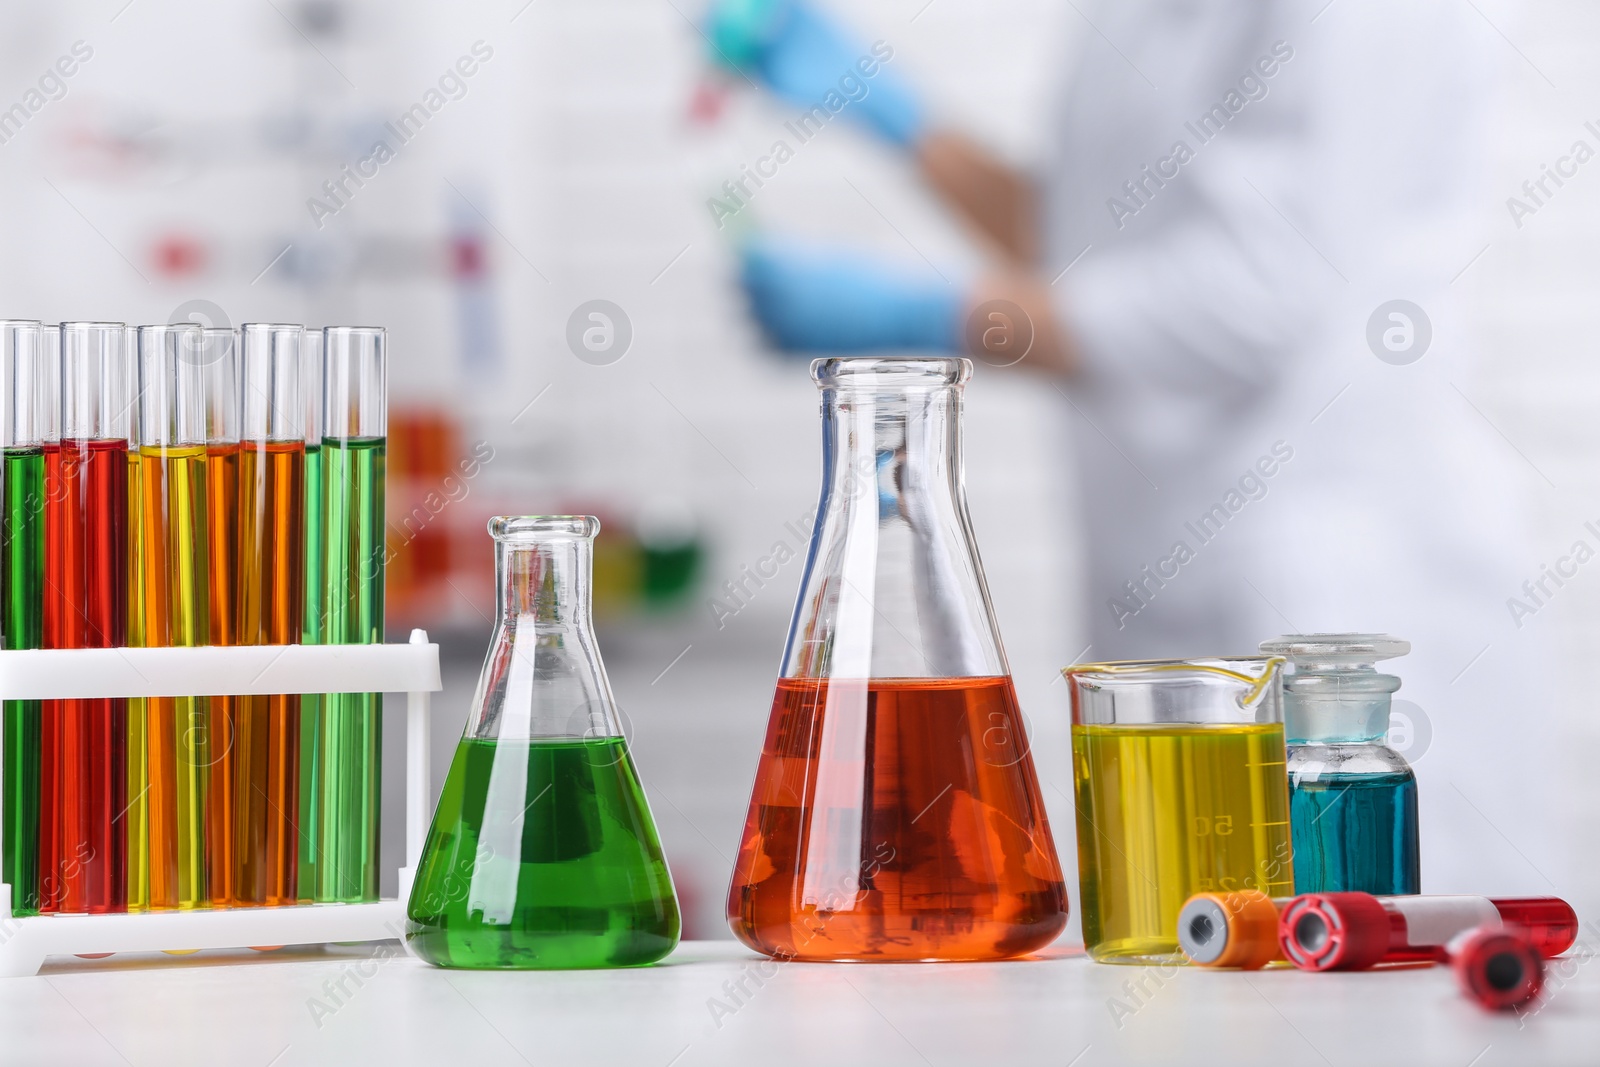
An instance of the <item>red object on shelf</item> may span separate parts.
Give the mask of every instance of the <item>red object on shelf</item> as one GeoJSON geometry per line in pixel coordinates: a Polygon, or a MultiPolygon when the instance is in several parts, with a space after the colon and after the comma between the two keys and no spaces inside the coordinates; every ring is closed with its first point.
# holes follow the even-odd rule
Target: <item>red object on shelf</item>
{"type": "Polygon", "coordinates": [[[1379,964],[1447,961],[1446,944],[1464,931],[1487,925],[1512,924],[1525,930],[1531,946],[1543,956],[1559,955],[1575,942],[1578,926],[1576,914],[1567,902],[1554,897],[1493,899],[1479,896],[1384,896],[1347,892],[1297,896],[1283,911],[1279,926],[1280,945],[1286,958],[1300,970],[1362,970],[1379,964]]]}
{"type": "MultiPolygon", "coordinates": [[[[41,707],[40,911],[103,913],[127,910],[126,835],[118,821],[126,811],[126,701],[118,699],[47,700],[41,707]]],[[[127,605],[126,535],[128,478],[126,440],[87,440],[46,447],[46,592],[43,608],[44,643],[47,648],[106,648],[126,645],[127,605]]]]}
{"type": "Polygon", "coordinates": [[[1516,926],[1485,925],[1467,931],[1451,941],[1446,950],[1452,967],[1465,994],[1481,1006],[1490,1010],[1509,1010],[1526,1004],[1539,997],[1544,985],[1543,955],[1536,946],[1536,938],[1532,931],[1516,926]]]}
{"type": "Polygon", "coordinates": [[[208,257],[205,247],[198,239],[185,235],[174,234],[160,237],[152,250],[152,258],[157,272],[170,277],[181,277],[197,274],[205,266],[208,257]]]}

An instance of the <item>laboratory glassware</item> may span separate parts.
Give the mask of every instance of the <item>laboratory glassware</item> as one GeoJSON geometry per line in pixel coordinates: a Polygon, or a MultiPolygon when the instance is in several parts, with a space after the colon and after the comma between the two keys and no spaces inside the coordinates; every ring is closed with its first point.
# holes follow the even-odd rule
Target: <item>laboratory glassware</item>
{"type": "Polygon", "coordinates": [[[1284,959],[1278,940],[1279,915],[1291,898],[1270,898],[1256,889],[1230,892],[1196,894],[1186,901],[1179,913],[1176,928],[1179,947],[1190,962],[1199,966],[1253,970],[1284,959]]]}
{"type": "Polygon", "coordinates": [[[408,904],[407,940],[414,953],[441,967],[535,969],[630,966],[652,963],[666,956],[679,940],[680,920],[675,891],[594,638],[591,618],[593,541],[600,522],[589,516],[531,516],[493,518],[498,595],[495,629],[464,734],[451,764],[408,904]]]}
{"type": "MultiPolygon", "coordinates": [[[[1196,894],[1182,907],[1177,926],[1179,945],[1192,963],[1210,967],[1254,969],[1285,959],[1280,939],[1282,914],[1297,898],[1270,898],[1256,890],[1196,894]]],[[[1380,907],[1388,908],[1387,900],[1407,902],[1385,920],[1391,933],[1406,913],[1422,916],[1427,924],[1441,923],[1449,930],[1468,928],[1472,922],[1510,923],[1529,930],[1530,943],[1547,956],[1568,948],[1577,935],[1577,919],[1571,907],[1557,898],[1409,897],[1403,898],[1374,897],[1380,907]]],[[[1414,948],[1414,932],[1405,928],[1391,947],[1395,954],[1378,962],[1414,962],[1437,958],[1435,948],[1414,948]]],[[[1306,938],[1321,944],[1323,936],[1322,916],[1308,922],[1306,938]]],[[[1342,922],[1346,912],[1340,911],[1337,918],[1342,922]]]]}
{"type": "Polygon", "coordinates": [[[1444,960],[1444,946],[1458,934],[1484,924],[1517,926],[1529,932],[1534,947],[1546,957],[1556,956],[1573,946],[1579,929],[1574,909],[1561,898],[1547,897],[1494,899],[1467,895],[1413,895],[1379,896],[1358,892],[1303,894],[1288,902],[1279,919],[1279,940],[1286,959],[1301,971],[1360,970],[1380,964],[1444,960]]]}
{"type": "Polygon", "coordinates": [[[1487,1010],[1510,1010],[1519,1008],[1537,999],[1544,987],[1544,958],[1529,932],[1519,927],[1496,924],[1476,927],[1456,936],[1445,946],[1444,953],[1456,976],[1463,993],[1487,1010]]]}
{"type": "MultiPolygon", "coordinates": [[[[137,448],[129,459],[136,476],[130,482],[132,600],[137,608],[130,620],[130,642],[151,647],[197,647],[209,643],[208,563],[206,477],[206,409],[202,327],[192,324],[141,326],[137,332],[138,408],[137,448]]],[[[210,759],[207,743],[207,697],[190,695],[130,701],[130,749],[143,747],[143,781],[137,780],[138,760],[130,758],[130,791],[137,786],[139,803],[129,807],[130,909],[188,909],[210,905],[206,874],[206,809],[210,759]],[[142,740],[136,725],[143,718],[142,740]]]]}
{"type": "MultiPolygon", "coordinates": [[[[127,516],[130,367],[126,327],[119,323],[72,322],[61,325],[61,389],[60,448],[54,457],[46,452],[46,591],[43,607],[44,644],[55,649],[124,646],[127,632],[127,516]]],[[[126,701],[99,698],[46,701],[41,713],[41,911],[99,913],[126,910],[126,836],[121,820],[127,802],[126,701]]]]}
{"type": "MultiPolygon", "coordinates": [[[[151,882],[150,804],[151,800],[148,698],[136,697],[125,700],[126,807],[122,819],[127,861],[126,876],[127,909],[132,912],[149,911],[151,882]]],[[[144,520],[142,482],[144,475],[140,447],[143,405],[139,404],[141,364],[138,327],[128,326],[127,335],[133,404],[129,417],[127,500],[127,624],[126,643],[131,647],[144,647],[146,610],[143,536],[144,520]]]]}
{"type": "MultiPolygon", "coordinates": [[[[304,602],[301,643],[322,644],[325,640],[325,527],[322,443],[323,429],[323,330],[307,329],[302,338],[301,388],[304,450],[303,531],[304,602]]],[[[299,820],[298,895],[303,902],[316,898],[319,853],[316,844],[321,815],[321,750],[324,698],[319,694],[302,694],[300,701],[299,820]]]]}
{"type": "Polygon", "coordinates": [[[1397,676],[1377,672],[1375,663],[1409,653],[1410,642],[1383,634],[1340,633],[1288,635],[1261,643],[1261,652],[1288,658],[1295,668],[1284,679],[1284,716],[1287,750],[1296,893],[1356,891],[1377,894],[1405,894],[1421,892],[1417,786],[1414,773],[1402,756],[1384,743],[1390,727],[1391,696],[1402,684],[1397,676]]]}
{"type": "Polygon", "coordinates": [[[972,368],[966,359],[829,358],[811,364],[821,394],[824,467],[820,503],[728,897],[729,926],[743,943],[770,956],[811,960],[985,960],[1025,954],[1051,943],[1066,925],[1068,901],[1013,686],[993,615],[965,501],[961,449],[961,395],[972,368]]]}
{"type": "MultiPolygon", "coordinates": [[[[44,575],[44,458],[41,410],[45,351],[41,325],[36,321],[0,320],[0,387],[6,391],[0,403],[0,451],[3,456],[3,511],[0,515],[0,579],[5,583],[0,599],[0,635],[5,649],[38,649],[42,642],[40,609],[44,575]]],[[[5,797],[3,864],[0,879],[12,887],[12,915],[32,915],[38,912],[39,792],[39,701],[6,701],[4,707],[5,797]]]]}
{"type": "MultiPolygon", "coordinates": [[[[238,645],[238,518],[241,399],[239,388],[239,344],[236,331],[222,326],[203,329],[201,363],[205,379],[206,415],[205,455],[209,638],[212,646],[238,645]]],[[[235,902],[236,848],[236,752],[235,723],[239,697],[213,694],[208,701],[206,739],[210,761],[206,819],[208,888],[213,905],[225,906],[235,902]]]]}
{"type": "MultiPolygon", "coordinates": [[[[237,642],[242,645],[299,643],[303,626],[304,585],[303,546],[304,439],[301,385],[303,327],[297,325],[245,324],[240,329],[241,442],[238,477],[237,642]]],[[[235,826],[235,903],[247,905],[287,905],[298,901],[298,785],[300,709],[297,694],[236,697],[234,722],[235,826]]]]}
{"type": "Polygon", "coordinates": [[[1256,889],[1270,896],[1289,896],[1293,885],[1280,677],[1281,658],[1239,658],[1078,665],[1065,670],[1070,689],[1083,933],[1087,950],[1098,961],[1120,963],[1183,962],[1176,934],[1180,909],[1194,893],[1256,889]]]}
{"type": "MultiPolygon", "coordinates": [[[[381,328],[329,327],[324,332],[324,408],[321,458],[324,482],[324,641],[331,644],[381,643],[384,637],[386,413],[385,333],[381,328]]],[[[381,789],[381,694],[324,694],[316,773],[320,788],[315,848],[319,855],[315,899],[320,902],[352,902],[377,899],[381,789]]]]}

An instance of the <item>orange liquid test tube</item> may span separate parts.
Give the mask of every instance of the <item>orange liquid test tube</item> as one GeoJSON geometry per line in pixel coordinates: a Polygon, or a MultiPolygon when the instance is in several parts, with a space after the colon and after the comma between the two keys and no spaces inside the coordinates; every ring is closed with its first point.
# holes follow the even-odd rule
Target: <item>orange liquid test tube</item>
{"type": "MultiPolygon", "coordinates": [[[[213,646],[237,645],[237,520],[240,402],[237,371],[238,345],[233,329],[207,328],[204,334],[202,363],[207,375],[206,488],[208,567],[209,640],[213,646]]],[[[207,797],[206,846],[208,891],[214,907],[234,903],[235,738],[234,725],[237,697],[212,694],[207,713],[207,738],[209,743],[210,779],[207,797]]]]}
{"type": "MultiPolygon", "coordinates": [[[[240,644],[299,644],[303,626],[304,580],[303,540],[304,450],[303,407],[300,394],[302,326],[247,324],[241,328],[242,429],[239,459],[237,636],[240,644]]],[[[298,901],[299,695],[236,697],[235,902],[248,905],[288,905],[298,901]]]]}

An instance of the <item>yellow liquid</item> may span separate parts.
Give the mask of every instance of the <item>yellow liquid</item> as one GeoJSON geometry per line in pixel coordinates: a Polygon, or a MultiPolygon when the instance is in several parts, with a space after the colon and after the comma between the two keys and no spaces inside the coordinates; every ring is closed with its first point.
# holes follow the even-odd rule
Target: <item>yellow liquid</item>
{"type": "MultiPolygon", "coordinates": [[[[139,522],[134,530],[134,561],[140,581],[138,630],[143,644],[154,647],[205,645],[209,630],[205,447],[142,448],[134,462],[139,472],[139,522]]],[[[145,908],[156,910],[208,907],[205,859],[205,815],[209,762],[206,697],[164,697],[147,699],[144,716],[147,790],[143,806],[147,833],[144,858],[145,908]]]]}
{"type": "Polygon", "coordinates": [[[1184,902],[1195,893],[1258,889],[1270,896],[1293,896],[1284,733],[1281,723],[1233,725],[1076,725],[1072,726],[1083,932],[1089,955],[1098,961],[1134,963],[1182,961],[1176,937],[1177,916],[1184,902]]]}

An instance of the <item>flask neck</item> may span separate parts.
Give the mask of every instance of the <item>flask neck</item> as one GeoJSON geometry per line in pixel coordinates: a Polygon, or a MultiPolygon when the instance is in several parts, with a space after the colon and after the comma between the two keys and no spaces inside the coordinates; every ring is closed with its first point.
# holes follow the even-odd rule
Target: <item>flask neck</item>
{"type": "Polygon", "coordinates": [[[593,537],[598,533],[598,521],[588,516],[527,516],[493,518],[489,529],[496,543],[498,617],[465,736],[501,739],[603,739],[621,735],[620,721],[595,639],[591,617],[593,537]]]}
{"type": "Polygon", "coordinates": [[[1355,669],[1299,670],[1286,678],[1284,704],[1286,739],[1289,743],[1343,744],[1381,742],[1389,731],[1392,694],[1401,686],[1399,677],[1380,673],[1369,666],[1355,669]]]}
{"type": "Polygon", "coordinates": [[[497,617],[500,625],[533,623],[541,629],[590,629],[592,625],[592,589],[591,584],[592,542],[586,538],[561,538],[546,540],[498,540],[496,544],[497,591],[497,617]]]}
{"type": "Polygon", "coordinates": [[[971,369],[965,360],[895,360],[861,358],[817,361],[812,372],[822,389],[823,483],[818,515],[782,669],[784,676],[851,678],[989,677],[1009,674],[998,637],[964,499],[961,442],[961,386],[971,369]]]}
{"type": "Polygon", "coordinates": [[[961,392],[957,386],[905,389],[856,387],[848,389],[826,389],[823,394],[824,464],[829,506],[842,507],[854,502],[875,502],[879,518],[890,518],[897,510],[911,522],[929,514],[930,508],[949,508],[962,500],[961,392]]]}

